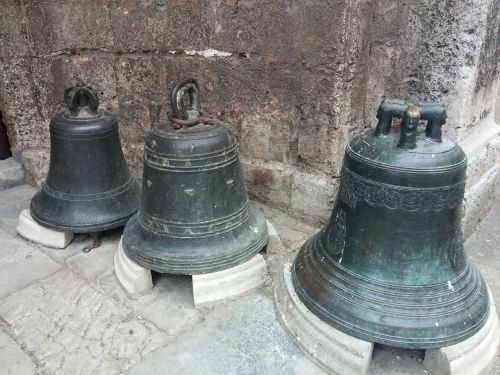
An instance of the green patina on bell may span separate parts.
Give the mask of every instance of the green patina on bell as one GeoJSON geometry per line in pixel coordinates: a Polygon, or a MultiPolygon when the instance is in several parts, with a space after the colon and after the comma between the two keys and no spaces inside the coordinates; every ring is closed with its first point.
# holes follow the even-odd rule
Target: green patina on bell
{"type": "Polygon", "coordinates": [[[123,235],[123,249],[129,257],[142,266],[161,273],[184,274],[196,274],[214,272],[235,266],[252,258],[266,245],[268,238],[266,221],[262,213],[250,204],[242,176],[236,139],[228,125],[204,115],[199,110],[198,85],[194,79],[187,79],[178,83],[172,91],[171,100],[173,115],[170,123],[154,129],[146,142],[142,193],[140,211],[128,222],[123,235]],[[190,101],[190,109],[186,110],[185,101],[190,101]]]}
{"type": "Polygon", "coordinates": [[[292,281],[299,298],[313,313],[332,326],[350,335],[369,341],[397,347],[419,349],[443,347],[463,341],[480,330],[487,318],[489,307],[487,288],[482,277],[465,255],[460,225],[467,161],[463,150],[453,141],[441,136],[441,126],[446,122],[446,112],[441,105],[430,102],[406,102],[395,100],[384,100],[378,109],[379,122],[376,129],[370,129],[352,140],[346,149],[338,197],[329,222],[323,229],[304,244],[297,256],[292,267],[292,281]],[[391,129],[392,117],[402,117],[401,129],[391,129]],[[424,133],[417,127],[420,120],[428,121],[424,133]]]}

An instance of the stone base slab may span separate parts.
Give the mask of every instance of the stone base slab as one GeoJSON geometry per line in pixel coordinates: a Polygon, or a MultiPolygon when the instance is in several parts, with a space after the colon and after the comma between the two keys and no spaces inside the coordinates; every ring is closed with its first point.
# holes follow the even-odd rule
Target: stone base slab
{"type": "Polygon", "coordinates": [[[70,232],[66,232],[58,231],[44,227],[33,220],[29,209],[25,209],[21,211],[19,218],[19,223],[16,229],[21,236],[33,242],[49,247],[62,249],[68,246],[74,238],[74,234],[70,232]]]}
{"type": "Polygon", "coordinates": [[[222,300],[234,297],[244,293],[261,285],[265,282],[267,275],[267,266],[262,254],[258,254],[246,262],[226,270],[206,274],[192,275],[193,289],[193,295],[195,307],[216,303],[222,300]]]}
{"type": "Polygon", "coordinates": [[[329,373],[359,375],[367,373],[371,363],[374,344],[350,336],[332,327],[321,320],[311,312],[307,308],[300,300],[293,287],[291,277],[291,263],[286,263],[283,274],[275,282],[275,301],[280,318],[289,333],[298,345],[312,360],[329,373]]]}
{"type": "Polygon", "coordinates": [[[466,340],[458,344],[439,349],[430,349],[426,351],[425,358],[423,364],[433,375],[488,375],[493,373],[500,337],[499,323],[491,291],[489,291],[490,305],[490,312],[487,321],[481,330],[473,336],[466,340]]]}
{"type": "Polygon", "coordinates": [[[153,288],[151,271],[139,265],[130,259],[125,252],[122,245],[122,240],[121,238],[114,258],[114,270],[119,282],[125,291],[131,296],[143,293],[153,288]]]}

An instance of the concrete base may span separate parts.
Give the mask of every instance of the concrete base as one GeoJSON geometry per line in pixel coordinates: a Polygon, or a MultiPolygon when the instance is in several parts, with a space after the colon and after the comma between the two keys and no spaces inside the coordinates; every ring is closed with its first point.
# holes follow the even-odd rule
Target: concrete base
{"type": "Polygon", "coordinates": [[[193,295],[195,307],[199,307],[205,305],[210,304],[242,294],[261,285],[265,282],[267,275],[267,266],[262,254],[257,254],[247,262],[226,270],[207,274],[192,275],[193,289],[193,295]]]}
{"type": "Polygon", "coordinates": [[[151,271],[139,265],[130,259],[124,251],[122,244],[122,240],[121,238],[114,258],[114,267],[115,273],[121,285],[128,294],[132,296],[138,294],[143,293],[153,288],[151,271]]]}
{"type": "Polygon", "coordinates": [[[485,375],[492,374],[495,365],[496,357],[500,339],[499,323],[492,295],[489,290],[490,304],[490,313],[487,322],[480,331],[468,339],[458,344],[439,349],[430,349],[426,351],[425,358],[423,364],[433,375],[485,375]]]}
{"type": "Polygon", "coordinates": [[[276,281],[275,290],[275,302],[282,322],[291,336],[302,350],[306,354],[323,369],[329,373],[359,375],[367,373],[371,363],[374,344],[350,336],[332,327],[321,320],[311,312],[307,308],[299,299],[292,285],[290,268],[291,264],[285,264],[283,275],[276,281]]]}
{"type": "Polygon", "coordinates": [[[16,229],[21,236],[33,242],[50,247],[64,249],[74,238],[74,234],[69,232],[62,232],[47,228],[35,222],[31,216],[29,208],[21,211],[19,218],[19,223],[16,229]]]}

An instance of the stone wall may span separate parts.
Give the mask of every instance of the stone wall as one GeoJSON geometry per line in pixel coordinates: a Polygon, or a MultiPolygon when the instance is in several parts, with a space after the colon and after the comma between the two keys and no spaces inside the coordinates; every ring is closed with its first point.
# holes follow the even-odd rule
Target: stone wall
{"type": "MultiPolygon", "coordinates": [[[[117,0],[4,0],[0,12],[0,106],[14,152],[21,156],[34,184],[40,184],[46,172],[48,157],[48,122],[53,112],[61,108],[63,91],[77,77],[96,89],[103,107],[117,115],[126,156],[135,174],[141,175],[143,142],[148,130],[166,119],[168,94],[172,85],[178,78],[189,75],[198,78],[201,84],[205,110],[233,124],[239,140],[247,187],[254,198],[315,222],[325,220],[335,197],[344,148],[348,141],[366,127],[374,125],[376,108],[383,97],[413,98],[439,100],[447,106],[449,115],[445,133],[461,142],[484,133],[489,139],[476,147],[477,179],[490,174],[487,185],[494,188],[498,173],[498,151],[497,132],[492,118],[499,71],[497,48],[500,0],[452,1],[355,0],[351,1],[289,0],[151,0],[147,1],[117,0]]],[[[488,202],[479,198],[478,209],[486,207],[488,202]]]]}

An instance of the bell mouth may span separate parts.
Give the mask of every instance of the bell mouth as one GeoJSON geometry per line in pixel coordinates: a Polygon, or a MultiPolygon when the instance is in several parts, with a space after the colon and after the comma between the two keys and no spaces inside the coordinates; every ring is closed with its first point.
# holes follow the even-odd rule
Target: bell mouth
{"type": "Polygon", "coordinates": [[[42,226],[60,231],[66,231],[74,233],[88,233],[104,231],[124,226],[133,214],[137,212],[139,205],[139,184],[132,177],[121,189],[111,193],[101,194],[97,196],[87,195],[54,194],[43,186],[31,200],[30,209],[32,218],[42,226]],[[68,211],[68,204],[72,209],[68,211]]]}
{"type": "Polygon", "coordinates": [[[489,303],[487,287],[481,275],[468,260],[464,271],[452,281],[437,284],[412,286],[383,282],[354,273],[344,267],[337,261],[325,256],[318,250],[320,237],[323,233],[318,233],[304,244],[297,256],[291,270],[292,282],[297,295],[310,311],[333,327],[347,334],[367,341],[395,347],[411,349],[425,349],[446,347],[461,342],[477,333],[486,322],[489,311],[489,303]]]}
{"type": "Polygon", "coordinates": [[[267,222],[263,215],[255,208],[250,206],[248,216],[240,224],[229,231],[223,232],[206,237],[199,238],[186,236],[182,238],[177,235],[171,235],[152,230],[142,225],[138,219],[138,214],[133,216],[126,225],[123,235],[123,247],[126,254],[138,264],[148,269],[161,273],[193,275],[216,272],[236,266],[250,259],[264,248],[268,240],[267,222]]]}

